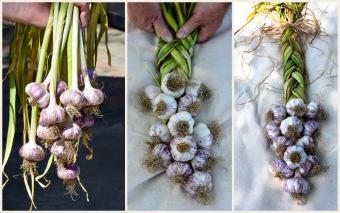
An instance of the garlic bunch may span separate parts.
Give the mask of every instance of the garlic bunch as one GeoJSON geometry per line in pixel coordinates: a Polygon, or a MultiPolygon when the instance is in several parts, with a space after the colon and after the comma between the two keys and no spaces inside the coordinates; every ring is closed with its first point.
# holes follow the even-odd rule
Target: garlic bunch
{"type": "Polygon", "coordinates": [[[197,148],[196,143],[193,139],[192,136],[187,136],[185,137],[179,138],[175,138],[170,142],[171,152],[172,158],[176,161],[184,162],[192,160],[194,158],[197,151],[197,148]]]}
{"type": "Polygon", "coordinates": [[[174,72],[167,73],[163,78],[161,82],[161,89],[165,94],[175,97],[173,98],[178,98],[184,94],[185,90],[185,82],[181,76],[178,72],[174,71],[174,72]]]}
{"type": "Polygon", "coordinates": [[[153,112],[159,119],[163,119],[165,120],[169,119],[169,117],[175,113],[177,109],[177,104],[176,100],[172,96],[162,93],[155,98],[153,105],[153,112]]]}
{"type": "Polygon", "coordinates": [[[175,114],[171,115],[170,120],[169,118],[168,126],[170,133],[173,137],[184,137],[192,134],[193,132],[194,120],[191,115],[191,114],[185,111],[181,112],[179,112],[175,114]]]}

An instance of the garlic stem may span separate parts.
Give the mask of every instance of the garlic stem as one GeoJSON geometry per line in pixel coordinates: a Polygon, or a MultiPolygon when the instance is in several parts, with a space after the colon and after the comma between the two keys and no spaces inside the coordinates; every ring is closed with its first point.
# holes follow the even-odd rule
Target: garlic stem
{"type": "Polygon", "coordinates": [[[74,89],[78,89],[78,38],[79,12],[79,8],[75,6],[74,5],[73,11],[72,30],[72,83],[71,88],[74,89]]]}
{"type": "Polygon", "coordinates": [[[81,28],[79,28],[80,32],[80,50],[80,56],[81,70],[83,77],[85,85],[85,87],[92,87],[91,84],[87,70],[86,60],[85,56],[84,47],[83,37],[81,32],[81,28]]]}

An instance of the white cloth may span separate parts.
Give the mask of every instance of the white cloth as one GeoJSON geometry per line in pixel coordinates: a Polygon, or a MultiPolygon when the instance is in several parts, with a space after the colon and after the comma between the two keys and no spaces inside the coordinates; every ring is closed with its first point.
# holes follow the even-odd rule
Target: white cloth
{"type": "MultiPolygon", "coordinates": [[[[337,128],[337,107],[338,103],[337,82],[337,12],[336,3],[309,3],[308,7],[312,9],[321,23],[322,30],[330,35],[316,38],[311,46],[305,47],[305,62],[310,81],[317,78],[322,70],[331,71],[332,78],[326,74],[307,87],[307,93],[309,100],[321,101],[322,106],[329,114],[328,121],[322,122],[321,135],[318,144],[320,152],[319,154],[323,163],[329,166],[329,172],[308,179],[312,186],[312,190],[307,199],[307,204],[299,207],[282,188],[282,182],[272,176],[268,170],[269,163],[273,156],[272,152],[266,144],[263,129],[265,125],[264,116],[271,103],[284,103],[283,96],[283,87],[282,70],[280,66],[280,43],[273,43],[271,38],[269,43],[263,43],[256,52],[256,56],[249,54],[242,54],[243,45],[234,50],[233,67],[235,86],[235,121],[234,126],[235,162],[235,183],[234,206],[236,210],[336,210],[338,197],[337,187],[337,128]],[[274,71],[261,87],[259,96],[250,103],[241,105],[255,96],[254,89],[261,80],[270,73],[274,65],[274,71]]],[[[246,17],[251,10],[251,3],[234,3],[233,7],[238,13],[234,20],[234,30],[239,28],[246,22],[246,17]]],[[[235,37],[237,43],[245,38],[261,24],[255,20],[235,37]]]]}
{"type": "Polygon", "coordinates": [[[147,172],[142,166],[142,160],[145,154],[146,147],[144,141],[147,137],[148,130],[151,125],[157,121],[151,113],[141,113],[138,109],[136,98],[136,92],[145,85],[153,83],[144,65],[145,61],[153,64],[155,60],[155,56],[156,38],[154,33],[149,33],[143,32],[133,27],[130,22],[128,32],[128,146],[128,210],[198,210],[196,209],[222,210],[231,209],[231,121],[231,11],[231,5],[224,18],[223,24],[215,35],[208,41],[202,44],[196,44],[193,62],[193,79],[199,79],[206,83],[213,91],[213,96],[204,105],[195,121],[209,122],[215,119],[222,124],[223,132],[218,144],[214,144],[212,148],[213,155],[223,157],[223,161],[218,164],[212,173],[214,187],[213,192],[214,201],[209,205],[203,205],[194,200],[183,192],[178,185],[171,183],[164,172],[153,174],[147,172]]]}

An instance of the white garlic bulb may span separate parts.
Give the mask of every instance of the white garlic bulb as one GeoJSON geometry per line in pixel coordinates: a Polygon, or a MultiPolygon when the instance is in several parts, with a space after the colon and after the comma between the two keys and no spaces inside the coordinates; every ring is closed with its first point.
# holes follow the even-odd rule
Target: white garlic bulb
{"type": "Polygon", "coordinates": [[[198,149],[196,154],[194,158],[194,159],[191,160],[191,164],[194,170],[204,170],[210,157],[210,152],[208,150],[204,149],[198,149]]]}
{"type": "Polygon", "coordinates": [[[306,136],[312,136],[315,131],[319,128],[319,123],[317,121],[313,120],[309,120],[305,122],[304,125],[304,130],[303,134],[306,136]]]}
{"type": "Polygon", "coordinates": [[[294,98],[294,99],[289,100],[286,105],[286,109],[288,113],[292,116],[296,116],[300,117],[304,115],[307,111],[307,108],[303,100],[298,98],[294,98]]]}
{"type": "Polygon", "coordinates": [[[176,100],[172,96],[162,93],[155,98],[153,105],[153,111],[156,116],[160,119],[169,119],[169,117],[175,113],[177,109],[177,104],[176,100]]]}
{"type": "Polygon", "coordinates": [[[182,97],[181,97],[178,103],[178,112],[185,111],[189,112],[192,116],[197,116],[199,109],[200,111],[201,104],[200,99],[197,98],[197,97],[190,95],[186,95],[182,97]]]}
{"type": "Polygon", "coordinates": [[[292,117],[288,117],[282,121],[280,127],[281,133],[289,138],[294,141],[298,139],[302,133],[303,131],[303,124],[301,120],[300,120],[295,116],[290,116],[292,117]]]}
{"type": "Polygon", "coordinates": [[[270,107],[269,111],[267,113],[267,120],[276,123],[274,124],[279,124],[286,116],[286,111],[285,107],[281,106],[277,104],[272,104],[270,107]]]}
{"type": "Polygon", "coordinates": [[[189,164],[188,163],[178,162],[172,162],[167,168],[166,173],[168,177],[173,179],[176,183],[184,183],[187,177],[193,173],[193,172],[189,164]]]}
{"type": "Polygon", "coordinates": [[[191,196],[195,197],[198,195],[203,196],[207,196],[207,192],[208,194],[212,189],[212,179],[210,174],[206,172],[202,172],[196,171],[190,176],[189,177],[187,182],[184,187],[185,191],[189,193],[191,196]]]}
{"type": "Polygon", "coordinates": [[[315,154],[316,152],[316,148],[313,138],[309,136],[304,136],[300,138],[299,138],[296,143],[296,145],[301,147],[305,150],[306,154],[315,154]]]}
{"type": "Polygon", "coordinates": [[[295,145],[288,147],[285,152],[283,158],[289,168],[293,169],[298,168],[305,163],[307,159],[307,155],[302,147],[295,145]]]}
{"type": "Polygon", "coordinates": [[[312,119],[316,117],[318,112],[320,108],[320,105],[318,103],[314,102],[310,102],[307,106],[307,108],[306,117],[312,119]]]}
{"type": "Polygon", "coordinates": [[[167,73],[163,78],[161,82],[161,88],[164,93],[172,96],[176,98],[178,98],[184,94],[185,90],[185,82],[183,78],[181,77],[179,73],[175,72],[169,72],[171,73],[167,73]]]}
{"type": "Polygon", "coordinates": [[[202,123],[198,123],[194,128],[193,132],[193,136],[195,140],[196,141],[198,146],[205,149],[210,149],[210,147],[213,141],[213,135],[212,135],[210,130],[206,124],[202,123]]]}
{"type": "Polygon", "coordinates": [[[146,96],[150,101],[152,104],[154,100],[161,92],[160,88],[154,85],[148,85],[144,88],[144,92],[146,96]]]}
{"type": "Polygon", "coordinates": [[[193,132],[194,120],[191,115],[191,114],[185,111],[181,112],[179,112],[175,114],[171,115],[170,120],[169,118],[168,126],[170,133],[173,137],[184,137],[192,134],[193,132]]]}
{"type": "Polygon", "coordinates": [[[192,81],[188,82],[185,92],[190,95],[197,97],[202,100],[205,100],[209,98],[211,94],[209,93],[211,93],[208,87],[203,83],[199,80],[190,80],[192,81]]]}
{"type": "Polygon", "coordinates": [[[170,145],[171,149],[172,158],[176,161],[184,162],[192,160],[194,158],[197,151],[197,148],[196,143],[191,136],[187,136],[185,137],[179,138],[175,138],[171,141],[170,145]]]}
{"type": "Polygon", "coordinates": [[[280,128],[274,123],[270,123],[266,125],[267,138],[268,137],[270,139],[272,139],[278,136],[280,136],[281,132],[280,134],[280,128]]]}
{"type": "Polygon", "coordinates": [[[156,123],[150,127],[149,134],[150,137],[158,137],[161,141],[166,143],[170,143],[170,142],[172,138],[169,131],[167,126],[164,124],[160,123],[156,123]]]}

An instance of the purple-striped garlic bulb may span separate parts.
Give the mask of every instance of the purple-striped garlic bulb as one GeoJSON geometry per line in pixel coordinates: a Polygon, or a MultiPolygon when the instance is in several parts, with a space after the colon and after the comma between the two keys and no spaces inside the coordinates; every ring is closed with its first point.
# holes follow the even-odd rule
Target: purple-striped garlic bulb
{"type": "Polygon", "coordinates": [[[57,141],[53,143],[50,149],[51,152],[55,157],[60,158],[65,154],[66,147],[65,147],[64,143],[60,141],[57,141]]]}
{"type": "Polygon", "coordinates": [[[191,114],[185,111],[181,112],[179,112],[175,114],[171,115],[168,124],[167,124],[171,135],[174,137],[184,137],[192,134],[193,132],[194,120],[191,115],[191,114]]]}
{"type": "Polygon", "coordinates": [[[285,136],[278,136],[274,138],[273,137],[272,144],[273,148],[276,154],[277,155],[283,157],[283,155],[287,148],[288,147],[292,145],[293,145],[292,141],[288,138],[285,136]]]}
{"type": "Polygon", "coordinates": [[[62,104],[66,107],[66,109],[69,113],[73,114],[75,113],[70,113],[75,110],[80,110],[85,104],[86,100],[83,94],[79,89],[71,88],[62,93],[60,96],[60,100],[62,104]]]}
{"type": "Polygon", "coordinates": [[[171,153],[170,148],[168,145],[162,144],[161,143],[155,145],[152,151],[152,155],[149,156],[145,159],[144,160],[143,165],[148,169],[151,171],[154,171],[164,169],[168,167],[171,163],[173,159],[171,153]]]}
{"type": "Polygon", "coordinates": [[[197,142],[197,146],[198,146],[205,149],[210,149],[214,139],[212,134],[210,130],[206,124],[202,123],[199,123],[194,127],[193,132],[193,136],[196,142],[197,142]]]}
{"type": "Polygon", "coordinates": [[[192,175],[190,175],[185,185],[184,186],[184,190],[193,197],[199,199],[197,200],[205,204],[210,200],[209,198],[209,194],[212,190],[213,185],[212,184],[212,179],[210,174],[206,172],[195,171],[192,175]]]}
{"type": "Polygon", "coordinates": [[[60,80],[57,82],[57,86],[56,95],[59,96],[65,91],[68,89],[68,86],[65,81],[60,80]]]}
{"type": "Polygon", "coordinates": [[[36,144],[36,142],[32,140],[29,141],[20,147],[19,153],[21,157],[22,158],[30,162],[37,162],[43,160],[45,156],[45,153],[42,147],[36,144]]]}
{"type": "Polygon", "coordinates": [[[166,120],[170,118],[170,116],[176,113],[177,107],[177,103],[174,97],[171,96],[163,93],[160,93],[155,99],[153,103],[153,113],[160,119],[166,120]]]}
{"type": "Polygon", "coordinates": [[[303,195],[305,195],[309,193],[310,191],[310,186],[308,182],[304,178],[300,177],[293,177],[295,178],[286,179],[283,184],[283,188],[285,192],[289,193],[295,198],[299,200],[298,204],[301,205],[305,204],[305,200],[303,199],[303,195]]]}
{"type": "Polygon", "coordinates": [[[86,114],[81,117],[75,119],[74,121],[80,128],[91,127],[94,125],[94,119],[93,115],[89,114],[86,114]]]}
{"type": "Polygon", "coordinates": [[[312,119],[316,118],[317,115],[320,109],[320,105],[318,103],[314,102],[310,102],[307,106],[307,110],[306,115],[307,118],[312,119]]]}
{"type": "Polygon", "coordinates": [[[279,124],[283,121],[286,116],[286,111],[285,107],[282,106],[277,104],[272,104],[270,107],[269,111],[267,113],[266,117],[267,121],[272,122],[276,124],[279,124]]]}
{"type": "Polygon", "coordinates": [[[85,82],[85,86],[83,92],[83,94],[86,100],[85,105],[88,106],[97,106],[103,103],[103,102],[105,98],[104,93],[99,89],[94,88],[90,83],[86,83],[86,80],[85,82]]]}
{"type": "Polygon", "coordinates": [[[304,116],[307,111],[307,108],[303,100],[298,98],[294,98],[294,99],[289,100],[286,105],[286,109],[289,115],[290,114],[291,116],[295,116],[299,117],[304,116]]]}
{"type": "Polygon", "coordinates": [[[201,101],[197,97],[190,95],[186,95],[182,97],[181,97],[178,103],[178,112],[185,111],[189,112],[193,117],[197,115],[201,107],[201,101]]]}
{"type": "Polygon", "coordinates": [[[58,127],[54,125],[46,127],[47,126],[38,125],[37,130],[37,135],[40,139],[47,140],[54,140],[58,138],[60,133],[59,129],[58,127]]]}
{"type": "Polygon", "coordinates": [[[307,159],[307,155],[302,147],[295,145],[288,147],[284,153],[284,155],[283,159],[286,163],[289,168],[294,169],[298,168],[303,165],[306,161],[307,159]]]}
{"type": "Polygon", "coordinates": [[[203,101],[208,99],[211,95],[211,91],[210,90],[202,81],[198,80],[191,80],[191,81],[187,83],[187,87],[186,88],[185,93],[196,97],[203,101]]]}
{"type": "Polygon", "coordinates": [[[316,146],[312,137],[308,136],[304,136],[300,138],[299,138],[296,143],[297,146],[303,147],[306,153],[307,154],[312,155],[316,153],[316,146]]]}
{"type": "Polygon", "coordinates": [[[169,178],[176,183],[184,184],[188,176],[192,174],[193,172],[189,164],[188,163],[178,162],[172,162],[167,168],[166,173],[169,178]]]}
{"type": "Polygon", "coordinates": [[[32,105],[36,105],[40,108],[45,108],[48,106],[49,102],[50,96],[44,84],[40,83],[30,82],[32,83],[27,84],[25,88],[25,92],[29,97],[29,101],[32,105]]]}
{"type": "Polygon", "coordinates": [[[57,169],[57,174],[60,179],[65,180],[72,180],[76,179],[79,175],[80,173],[80,169],[77,165],[72,163],[73,164],[69,164],[59,165],[57,169]]]}
{"type": "Polygon", "coordinates": [[[58,105],[53,102],[51,102],[48,107],[42,110],[40,114],[39,120],[39,124],[43,126],[49,126],[49,125],[62,123],[65,121],[66,117],[65,111],[62,107],[58,105]]]}
{"type": "Polygon", "coordinates": [[[270,171],[275,177],[279,177],[280,179],[285,178],[290,178],[294,176],[294,170],[290,169],[285,162],[285,161],[279,158],[275,158],[272,162],[270,166],[270,171]]]}
{"type": "Polygon", "coordinates": [[[292,117],[288,117],[282,121],[280,127],[281,133],[289,138],[294,142],[300,137],[303,131],[303,123],[301,120],[294,116],[290,116],[292,117]]]}
{"type": "Polygon", "coordinates": [[[149,84],[151,85],[148,85],[143,89],[140,90],[137,95],[139,104],[141,109],[141,111],[145,112],[150,111],[152,110],[152,106],[156,97],[161,93],[161,91],[159,87],[149,84]]]}
{"type": "Polygon", "coordinates": [[[171,141],[170,145],[171,149],[172,158],[176,161],[184,162],[192,160],[194,158],[197,151],[197,148],[196,143],[193,139],[192,136],[188,136],[180,138],[175,138],[171,141]]]}
{"type": "Polygon", "coordinates": [[[170,142],[172,139],[168,128],[167,125],[161,123],[157,123],[151,126],[149,131],[149,135],[153,140],[160,141],[166,143],[170,143],[170,142]]]}
{"type": "Polygon", "coordinates": [[[178,72],[174,71],[174,72],[167,73],[163,78],[161,82],[161,89],[165,94],[175,97],[173,98],[178,98],[182,96],[184,94],[185,90],[185,82],[184,80],[178,72]]]}
{"type": "Polygon", "coordinates": [[[306,136],[312,136],[315,131],[319,128],[319,124],[318,121],[314,120],[309,120],[305,122],[304,125],[304,129],[303,134],[306,136]]]}
{"type": "Polygon", "coordinates": [[[64,126],[62,131],[61,136],[64,140],[78,140],[81,136],[82,135],[82,131],[80,127],[75,123],[71,121],[67,122],[65,126],[64,126]]]}
{"type": "Polygon", "coordinates": [[[191,164],[194,170],[197,171],[211,171],[215,166],[217,162],[218,161],[214,158],[212,158],[209,151],[205,149],[198,149],[196,154],[194,158],[191,160],[191,164]]]}
{"type": "Polygon", "coordinates": [[[269,138],[270,143],[272,143],[272,139],[281,135],[280,130],[280,128],[274,123],[270,123],[266,125],[266,133],[268,140],[269,138]]]}

